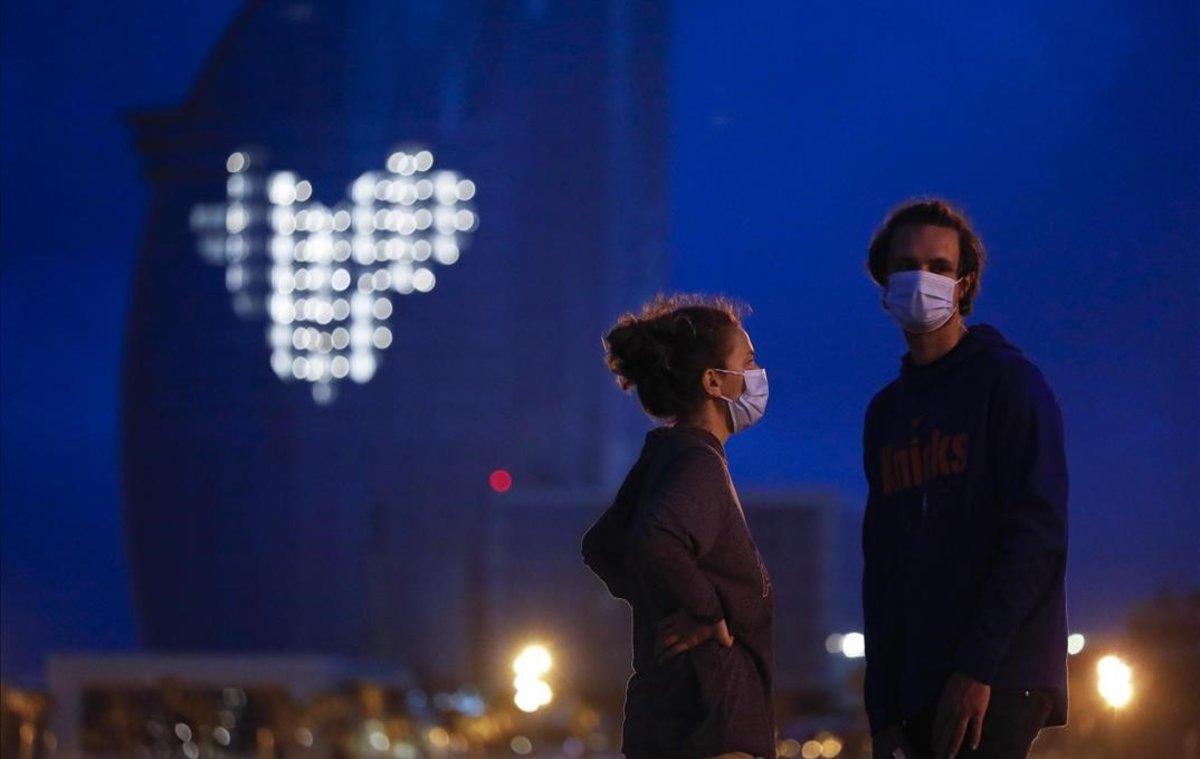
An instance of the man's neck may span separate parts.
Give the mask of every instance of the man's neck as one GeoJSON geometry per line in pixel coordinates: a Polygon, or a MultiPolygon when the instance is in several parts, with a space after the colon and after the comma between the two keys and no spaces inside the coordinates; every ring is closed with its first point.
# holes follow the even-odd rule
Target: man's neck
{"type": "Polygon", "coordinates": [[[728,412],[722,407],[718,407],[715,402],[706,402],[689,417],[679,419],[678,424],[705,430],[713,434],[724,446],[732,433],[728,419],[728,412]]]}
{"type": "Polygon", "coordinates": [[[926,365],[936,361],[951,351],[968,332],[959,312],[955,312],[953,316],[946,324],[931,332],[922,334],[904,333],[912,363],[918,366],[926,365]]]}

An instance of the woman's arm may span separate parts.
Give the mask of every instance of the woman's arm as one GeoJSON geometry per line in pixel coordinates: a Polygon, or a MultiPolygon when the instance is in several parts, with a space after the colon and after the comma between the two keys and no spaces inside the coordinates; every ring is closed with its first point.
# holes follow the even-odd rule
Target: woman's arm
{"type": "Polygon", "coordinates": [[[722,531],[725,514],[722,504],[728,487],[723,463],[715,452],[705,449],[692,449],[682,454],[664,471],[647,504],[646,516],[635,532],[632,549],[649,582],[691,617],[703,623],[715,623],[723,619],[725,614],[716,590],[697,562],[712,549],[722,531]]]}

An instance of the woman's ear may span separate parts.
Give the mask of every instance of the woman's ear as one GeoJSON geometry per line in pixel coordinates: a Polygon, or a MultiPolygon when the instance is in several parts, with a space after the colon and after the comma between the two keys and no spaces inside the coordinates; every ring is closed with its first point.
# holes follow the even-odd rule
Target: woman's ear
{"type": "Polygon", "coordinates": [[[710,368],[705,370],[701,377],[701,384],[706,394],[712,399],[719,399],[723,394],[721,386],[721,374],[710,368]]]}

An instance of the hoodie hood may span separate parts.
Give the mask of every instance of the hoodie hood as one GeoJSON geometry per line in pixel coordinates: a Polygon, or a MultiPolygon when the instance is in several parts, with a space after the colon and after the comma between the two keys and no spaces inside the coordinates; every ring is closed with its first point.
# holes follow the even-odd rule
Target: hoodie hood
{"type": "Polygon", "coordinates": [[[969,327],[967,333],[951,351],[934,362],[924,365],[917,365],[912,362],[911,353],[906,353],[901,360],[901,378],[903,383],[910,386],[919,387],[935,380],[978,354],[985,353],[998,357],[1004,353],[1012,357],[1022,356],[1021,350],[1008,341],[995,327],[985,324],[969,327]]]}

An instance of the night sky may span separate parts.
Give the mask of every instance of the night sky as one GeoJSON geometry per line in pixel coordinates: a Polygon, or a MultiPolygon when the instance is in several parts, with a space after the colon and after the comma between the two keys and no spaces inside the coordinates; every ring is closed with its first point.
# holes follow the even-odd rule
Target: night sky
{"type": "MultiPolygon", "coordinates": [[[[755,308],[748,326],[772,381],[771,406],[763,424],[730,444],[731,468],[740,487],[803,486],[835,491],[853,509],[861,502],[861,418],[870,395],[894,375],[903,346],[863,268],[866,241],[886,210],[909,195],[937,193],[961,203],[976,222],[992,256],[972,321],[996,324],[1041,366],[1063,405],[1072,482],[1069,599],[1073,630],[1119,630],[1128,605],[1162,588],[1200,586],[1200,431],[1200,47],[1195,3],[1006,3],[986,9],[960,4],[743,4],[678,2],[672,44],[672,286],[739,296],[755,308]]],[[[49,649],[128,647],[136,642],[118,499],[116,398],[130,280],[148,196],[120,113],[133,108],[179,103],[239,4],[228,0],[93,5],[19,0],[2,4],[2,88],[2,465],[0,525],[4,678],[31,679],[49,649]]]]}

